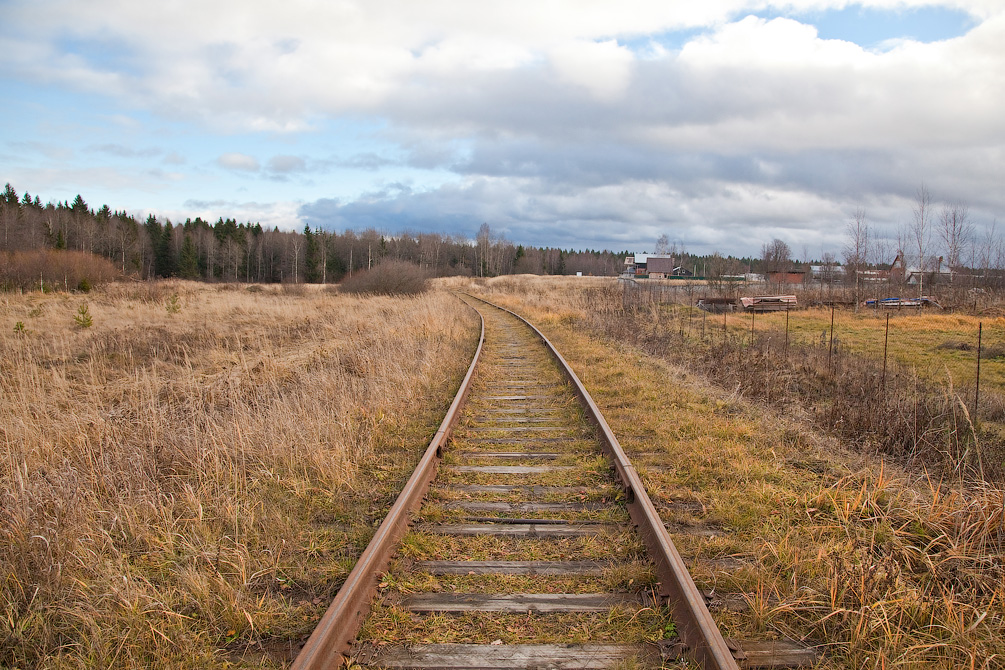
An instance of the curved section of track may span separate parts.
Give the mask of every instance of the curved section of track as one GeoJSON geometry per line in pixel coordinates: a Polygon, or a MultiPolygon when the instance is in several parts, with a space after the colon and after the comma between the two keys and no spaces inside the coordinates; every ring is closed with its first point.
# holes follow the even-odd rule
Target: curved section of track
{"type": "Polygon", "coordinates": [[[633,467],[587,391],[558,352],[537,329],[513,313],[485,303],[477,306],[483,317],[483,342],[448,416],[406,488],[295,663],[294,668],[334,667],[349,653],[353,664],[397,668],[609,667],[619,664],[656,667],[685,653],[706,668],[738,668],[633,467]],[[445,458],[424,504],[418,508],[435,471],[438,454],[445,458]],[[681,637],[677,645],[650,644],[675,632],[681,637]],[[378,594],[365,625],[364,620],[373,593],[378,594]],[[414,524],[405,534],[406,519],[414,513],[414,524]],[[448,436],[452,448],[441,449],[448,436]]]}

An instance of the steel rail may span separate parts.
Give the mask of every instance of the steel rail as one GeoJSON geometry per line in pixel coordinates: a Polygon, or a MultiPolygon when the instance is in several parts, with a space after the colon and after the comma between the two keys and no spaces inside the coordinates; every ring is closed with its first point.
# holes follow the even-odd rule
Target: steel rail
{"type": "Polygon", "coordinates": [[[540,337],[562,369],[586,408],[588,416],[600,432],[603,443],[625,487],[630,516],[638,528],[656,565],[657,575],[660,581],[660,595],[668,598],[679,636],[690,654],[707,670],[738,670],[738,665],[709,611],[704,600],[646,491],[643,483],[597,405],[569,364],[545,335],[526,319],[515,312],[474,296],[470,297],[507,312],[521,321],[540,337]]]}
{"type": "Polygon", "coordinates": [[[391,559],[408,527],[410,517],[419,507],[435,475],[442,456],[442,450],[457,423],[461,409],[470,391],[472,378],[483,348],[485,336],[485,318],[479,313],[481,328],[478,344],[466,374],[444,418],[411,476],[400,493],[391,509],[292,665],[292,670],[316,670],[339,667],[345,659],[345,655],[363,623],[378,585],[377,576],[387,570],[391,559]]]}

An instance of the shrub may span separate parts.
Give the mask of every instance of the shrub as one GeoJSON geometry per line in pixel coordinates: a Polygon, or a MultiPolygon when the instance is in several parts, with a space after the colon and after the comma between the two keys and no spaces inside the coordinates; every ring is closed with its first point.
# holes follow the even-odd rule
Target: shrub
{"type": "Polygon", "coordinates": [[[307,289],[305,285],[300,283],[283,283],[280,288],[280,292],[282,295],[294,297],[303,297],[307,295],[307,289]]]}
{"type": "Polygon", "coordinates": [[[368,271],[360,273],[342,282],[340,289],[344,292],[360,294],[395,295],[415,295],[425,292],[428,287],[428,273],[416,264],[398,260],[385,260],[368,271]]]}
{"type": "Polygon", "coordinates": [[[76,289],[86,291],[98,284],[114,280],[119,274],[114,264],[105,258],[87,252],[45,249],[30,251],[5,253],[0,259],[0,288],[25,291],[40,290],[76,289]]]}

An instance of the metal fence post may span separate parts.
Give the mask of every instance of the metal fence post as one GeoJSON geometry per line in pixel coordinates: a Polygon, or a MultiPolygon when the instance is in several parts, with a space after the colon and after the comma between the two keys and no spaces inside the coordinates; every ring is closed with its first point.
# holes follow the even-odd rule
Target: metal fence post
{"type": "Polygon", "coordinates": [[[754,345],[754,321],[755,313],[752,309],[751,314],[751,335],[750,344],[752,348],[754,345]]]}
{"type": "Polygon", "coordinates": [[[830,334],[828,350],[828,370],[831,369],[833,349],[834,335],[834,327],[835,307],[836,306],[832,305],[832,310],[830,328],[830,334]]]}
{"type": "Polygon", "coordinates": [[[975,390],[974,409],[973,419],[976,421],[979,402],[980,381],[981,361],[982,337],[982,322],[979,322],[977,353],[977,364],[975,390]]]}
{"type": "Polygon", "coordinates": [[[789,345],[789,309],[787,306],[785,311],[786,315],[785,330],[785,335],[783,357],[787,357],[789,345]]]}
{"type": "Polygon", "coordinates": [[[890,317],[888,312],[886,315],[886,321],[884,341],[883,369],[881,385],[881,389],[885,389],[885,383],[887,371],[888,351],[889,323],[890,317]]]}

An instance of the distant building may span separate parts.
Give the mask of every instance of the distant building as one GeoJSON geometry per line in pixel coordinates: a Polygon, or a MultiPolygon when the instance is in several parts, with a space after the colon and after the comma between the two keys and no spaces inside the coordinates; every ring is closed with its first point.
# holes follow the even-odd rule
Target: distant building
{"type": "Polygon", "coordinates": [[[637,254],[625,257],[624,268],[621,276],[626,277],[660,279],[688,277],[693,277],[695,273],[678,264],[681,260],[680,256],[665,254],[637,254]]]}
{"type": "Polygon", "coordinates": [[[791,270],[789,271],[772,271],[766,273],[767,279],[770,283],[779,284],[801,284],[805,283],[806,276],[806,272],[802,270],[791,270]]]}
{"type": "Polygon", "coordinates": [[[911,285],[916,285],[924,279],[930,282],[934,280],[940,283],[944,280],[951,281],[953,274],[949,268],[943,265],[943,258],[933,256],[925,259],[921,267],[915,265],[907,266],[903,253],[898,253],[888,274],[891,279],[911,285]]]}
{"type": "Polygon", "coordinates": [[[834,264],[829,264],[825,265],[810,265],[810,275],[814,281],[825,283],[838,283],[843,281],[845,276],[845,267],[834,264]]]}

